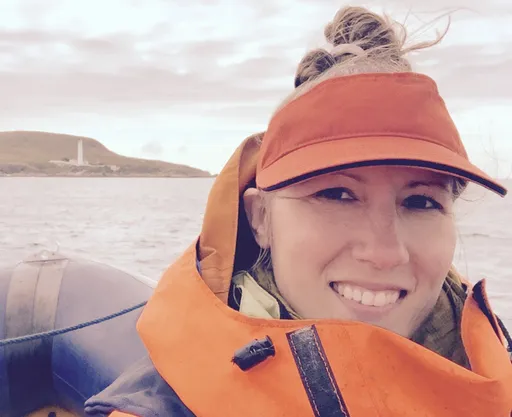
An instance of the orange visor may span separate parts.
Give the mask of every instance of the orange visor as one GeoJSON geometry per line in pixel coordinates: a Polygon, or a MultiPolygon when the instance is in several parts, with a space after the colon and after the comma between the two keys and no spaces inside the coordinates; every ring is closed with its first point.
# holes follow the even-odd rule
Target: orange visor
{"type": "Polygon", "coordinates": [[[258,188],[268,191],[279,189],[315,176],[343,169],[365,166],[387,165],[421,167],[445,173],[480,184],[502,196],[508,192],[504,187],[470,162],[458,132],[439,93],[435,82],[427,76],[415,73],[376,73],[337,77],[324,81],[286,105],[274,115],[263,138],[258,162],[256,180],[258,188]]]}

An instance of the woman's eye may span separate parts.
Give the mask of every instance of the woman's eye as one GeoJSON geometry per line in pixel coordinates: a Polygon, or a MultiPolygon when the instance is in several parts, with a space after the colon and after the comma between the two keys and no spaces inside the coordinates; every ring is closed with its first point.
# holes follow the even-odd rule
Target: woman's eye
{"type": "Polygon", "coordinates": [[[331,200],[355,200],[351,192],[345,188],[331,188],[323,190],[315,193],[315,197],[320,198],[331,200]]]}
{"type": "Polygon", "coordinates": [[[405,199],[404,206],[410,209],[417,210],[441,210],[444,208],[437,202],[433,198],[421,195],[414,195],[405,199]]]}

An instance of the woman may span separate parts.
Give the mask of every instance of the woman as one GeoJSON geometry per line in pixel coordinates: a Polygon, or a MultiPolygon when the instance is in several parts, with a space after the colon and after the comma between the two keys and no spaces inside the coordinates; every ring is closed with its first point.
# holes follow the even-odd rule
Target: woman
{"type": "Polygon", "coordinates": [[[264,135],[251,136],[240,146],[217,179],[210,195],[200,237],[165,274],[139,321],[138,329],[150,355],[106,390],[85,404],[89,415],[180,416],[437,416],[509,416],[512,409],[512,367],[507,349],[506,331],[490,308],[483,281],[471,287],[451,268],[456,242],[453,206],[469,180],[504,196],[507,190],[470,162],[433,79],[412,72],[404,53],[428,46],[423,43],[407,50],[393,23],[362,8],[342,8],[325,30],[333,51],[316,50],[308,54],[300,63],[295,81],[296,88],[274,115],[264,135]]]}

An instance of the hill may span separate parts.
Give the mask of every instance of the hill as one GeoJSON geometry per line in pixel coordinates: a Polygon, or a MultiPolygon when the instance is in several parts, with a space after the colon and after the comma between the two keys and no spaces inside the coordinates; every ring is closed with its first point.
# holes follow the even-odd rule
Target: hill
{"type": "Polygon", "coordinates": [[[139,177],[211,177],[210,173],[193,167],[160,161],[126,157],[113,152],[98,141],[90,138],[44,132],[26,131],[10,131],[8,132],[0,132],[0,176],[98,176],[139,177]],[[83,144],[84,165],[77,164],[77,147],[80,138],[83,144]]]}

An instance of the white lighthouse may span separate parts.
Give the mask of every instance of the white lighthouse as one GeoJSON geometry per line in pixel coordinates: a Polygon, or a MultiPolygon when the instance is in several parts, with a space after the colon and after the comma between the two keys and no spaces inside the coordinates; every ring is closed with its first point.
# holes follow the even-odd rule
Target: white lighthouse
{"type": "Polygon", "coordinates": [[[77,164],[78,166],[82,166],[84,164],[83,153],[83,141],[80,137],[80,139],[78,139],[77,159],[77,164]]]}

